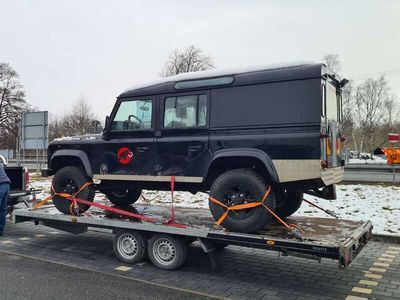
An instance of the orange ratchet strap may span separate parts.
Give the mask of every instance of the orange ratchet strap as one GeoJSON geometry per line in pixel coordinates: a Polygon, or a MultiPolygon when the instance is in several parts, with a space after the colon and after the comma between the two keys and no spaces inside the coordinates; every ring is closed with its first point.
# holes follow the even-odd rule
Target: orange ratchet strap
{"type": "Polygon", "coordinates": [[[283,220],[272,210],[266,205],[265,206],[265,201],[268,197],[271,192],[272,188],[269,186],[263,197],[261,201],[257,202],[253,202],[242,204],[232,206],[228,206],[213,197],[209,196],[209,200],[216,204],[221,206],[226,209],[223,215],[217,220],[216,224],[221,225],[228,215],[230,211],[235,211],[240,210],[262,206],[270,213],[281,223],[298,238],[303,239],[304,231],[299,227],[294,224],[288,224],[283,220]]]}

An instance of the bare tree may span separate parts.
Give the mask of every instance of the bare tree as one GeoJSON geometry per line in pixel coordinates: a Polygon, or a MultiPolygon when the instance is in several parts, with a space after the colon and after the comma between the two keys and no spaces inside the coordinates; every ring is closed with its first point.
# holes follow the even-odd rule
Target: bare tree
{"type": "Polygon", "coordinates": [[[16,138],[18,135],[18,124],[20,120],[22,112],[29,110],[29,106],[25,100],[25,93],[19,79],[18,73],[7,63],[0,63],[0,147],[15,149],[16,145],[16,138]]]}
{"type": "Polygon", "coordinates": [[[71,136],[82,135],[92,133],[93,122],[95,122],[95,116],[92,108],[82,95],[73,105],[70,111],[65,112],[62,118],[51,115],[51,118],[49,126],[49,139],[51,140],[62,137],[71,136]]]}
{"type": "Polygon", "coordinates": [[[353,85],[354,85],[353,81],[351,81],[343,88],[342,93],[342,112],[343,112],[341,125],[344,136],[348,139],[353,136],[353,132],[355,128],[353,107],[354,107],[354,91],[353,85]]]}
{"type": "Polygon", "coordinates": [[[202,71],[215,68],[214,63],[212,56],[207,55],[203,54],[203,52],[198,46],[190,45],[182,50],[176,49],[172,53],[160,74],[161,76],[166,77],[189,72],[202,71]]]}
{"type": "Polygon", "coordinates": [[[86,134],[94,118],[94,114],[93,114],[91,106],[88,104],[83,96],[82,95],[74,105],[73,104],[72,110],[70,116],[70,125],[75,135],[76,134],[81,135],[86,134]]]}
{"type": "Polygon", "coordinates": [[[378,135],[378,130],[384,119],[385,113],[384,105],[389,99],[389,89],[388,84],[383,76],[378,79],[368,79],[358,86],[355,96],[355,108],[357,116],[359,128],[360,128],[361,134],[359,138],[359,149],[362,150],[364,141],[368,143],[368,149],[372,154],[378,135]]]}
{"type": "Polygon", "coordinates": [[[323,62],[332,70],[337,73],[341,71],[341,64],[339,55],[335,54],[328,54],[324,56],[323,57],[323,62]]]}

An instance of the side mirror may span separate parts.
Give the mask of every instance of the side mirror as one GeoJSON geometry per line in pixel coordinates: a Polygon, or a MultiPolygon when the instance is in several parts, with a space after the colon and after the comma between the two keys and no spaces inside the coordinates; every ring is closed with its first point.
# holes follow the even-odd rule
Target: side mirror
{"type": "Polygon", "coordinates": [[[106,116],[105,120],[105,124],[103,132],[103,136],[102,134],[104,140],[108,140],[109,138],[110,123],[110,119],[109,116],[106,116]]]}

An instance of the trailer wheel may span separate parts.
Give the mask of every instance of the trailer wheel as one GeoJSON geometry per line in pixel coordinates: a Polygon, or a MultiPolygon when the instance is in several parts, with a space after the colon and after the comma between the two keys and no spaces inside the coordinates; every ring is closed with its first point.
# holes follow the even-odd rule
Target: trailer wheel
{"type": "Polygon", "coordinates": [[[141,189],[128,190],[126,189],[113,189],[115,190],[106,191],[105,193],[107,197],[113,204],[118,205],[124,206],[133,204],[134,203],[138,200],[142,193],[141,189]]]}
{"type": "MultiPolygon", "coordinates": [[[[81,169],[77,167],[73,166],[67,166],[69,167],[64,167],[58,170],[54,176],[52,181],[52,185],[54,189],[54,191],[58,193],[62,192],[67,193],[72,195],[76,193],[84,184],[88,182],[92,182],[91,178],[87,177],[86,173],[81,169]]],[[[71,201],[67,200],[60,196],[56,195],[53,198],[53,202],[56,208],[61,212],[65,214],[71,214],[70,209],[71,201]]],[[[79,193],[77,197],[84,200],[93,201],[95,190],[93,184],[88,186],[79,193]]],[[[78,204],[79,210],[84,212],[90,208],[90,205],[78,204]]]]}
{"type": "MultiPolygon", "coordinates": [[[[268,186],[263,178],[256,173],[248,169],[236,169],[224,173],[217,178],[211,187],[210,196],[221,202],[227,206],[233,206],[253,202],[258,202],[262,200],[268,186]]],[[[235,211],[229,213],[224,220],[221,225],[229,230],[239,232],[252,233],[263,228],[272,219],[272,215],[262,206],[258,207],[235,211]]],[[[220,205],[213,202],[209,201],[210,210],[215,220],[217,220],[225,213],[226,209],[220,205]]],[[[275,211],[275,198],[272,190],[265,203],[271,210],[275,211]]]]}
{"type": "Polygon", "coordinates": [[[114,236],[113,246],[114,252],[118,259],[123,262],[128,263],[135,263],[144,260],[146,254],[147,248],[147,240],[143,236],[143,235],[138,232],[134,231],[120,231],[114,236]]]}
{"type": "Polygon", "coordinates": [[[178,238],[174,237],[170,235],[160,234],[155,234],[149,241],[148,253],[150,259],[155,266],[161,269],[168,270],[172,270],[177,269],[183,265],[186,260],[187,256],[187,248],[186,243],[182,240],[178,238]]]}
{"type": "Polygon", "coordinates": [[[280,190],[282,191],[277,191],[275,192],[276,202],[276,211],[275,211],[279,217],[284,218],[285,218],[295,213],[300,207],[302,203],[303,199],[303,193],[295,191],[284,191],[280,190]]]}

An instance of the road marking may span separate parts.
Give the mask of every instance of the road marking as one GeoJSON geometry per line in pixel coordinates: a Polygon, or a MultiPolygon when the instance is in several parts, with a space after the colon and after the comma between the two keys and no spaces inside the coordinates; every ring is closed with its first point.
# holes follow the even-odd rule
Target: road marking
{"type": "Polygon", "coordinates": [[[123,266],[118,266],[120,267],[116,267],[115,270],[127,272],[125,271],[128,271],[132,269],[131,267],[123,266]]]}
{"type": "Polygon", "coordinates": [[[389,250],[384,253],[395,255],[396,255],[400,254],[400,252],[399,251],[395,251],[389,250]]]}
{"type": "Polygon", "coordinates": [[[365,277],[377,279],[382,279],[383,276],[378,274],[368,273],[363,276],[365,277]]]}
{"type": "Polygon", "coordinates": [[[372,293],[372,289],[364,288],[357,287],[353,287],[352,291],[355,292],[367,294],[371,294],[372,293]]]}
{"type": "Polygon", "coordinates": [[[23,237],[19,238],[19,240],[26,241],[26,240],[30,240],[32,238],[26,237],[23,237]]]}
{"type": "Polygon", "coordinates": [[[388,247],[389,249],[394,250],[399,250],[400,252],[400,247],[396,247],[390,246],[392,247],[388,247]]]}
{"type": "Polygon", "coordinates": [[[388,267],[391,265],[387,263],[378,262],[374,262],[373,265],[375,266],[384,267],[388,267]]]}
{"type": "Polygon", "coordinates": [[[361,284],[370,285],[377,286],[378,284],[378,282],[376,281],[364,280],[360,280],[359,283],[361,284]]]}
{"type": "Polygon", "coordinates": [[[61,233],[60,232],[52,231],[48,233],[52,234],[56,235],[61,233]]]}
{"type": "Polygon", "coordinates": [[[378,260],[388,262],[393,262],[393,259],[381,257],[379,257],[378,260]]]}
{"type": "Polygon", "coordinates": [[[148,284],[155,286],[162,287],[174,290],[186,292],[197,295],[214,299],[227,299],[221,297],[201,292],[189,289],[181,288],[175,286],[164,284],[154,282],[138,278],[131,277],[116,273],[97,270],[95,269],[90,269],[85,267],[81,267],[74,265],[54,261],[27,255],[22,254],[11,251],[0,250],[0,253],[4,253],[32,259],[60,265],[71,268],[88,271],[96,273],[103,274],[110,276],[116,276],[125,279],[148,284]]]}
{"type": "Polygon", "coordinates": [[[0,242],[3,244],[13,244],[14,242],[10,240],[5,240],[0,242]]]}
{"type": "Polygon", "coordinates": [[[374,272],[378,272],[382,273],[386,272],[386,269],[378,268],[371,267],[370,269],[369,267],[369,271],[374,272]]]}
{"type": "Polygon", "coordinates": [[[45,237],[47,235],[41,234],[37,234],[34,236],[39,237],[45,237]]]}
{"type": "Polygon", "coordinates": [[[394,258],[393,259],[397,257],[395,255],[383,254],[381,256],[390,258],[394,258]]]}
{"type": "Polygon", "coordinates": [[[368,298],[355,296],[350,295],[346,297],[345,300],[368,300],[368,298]]]}

